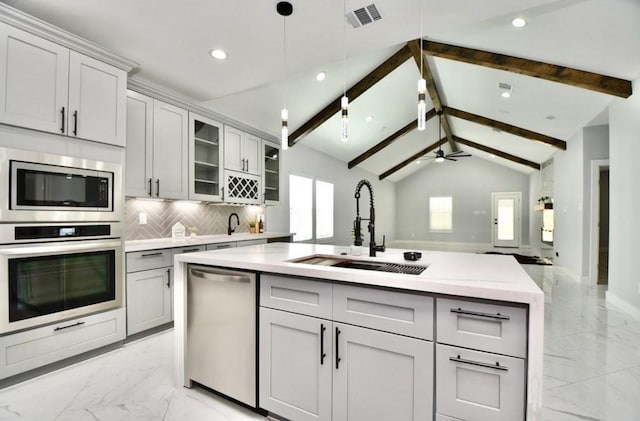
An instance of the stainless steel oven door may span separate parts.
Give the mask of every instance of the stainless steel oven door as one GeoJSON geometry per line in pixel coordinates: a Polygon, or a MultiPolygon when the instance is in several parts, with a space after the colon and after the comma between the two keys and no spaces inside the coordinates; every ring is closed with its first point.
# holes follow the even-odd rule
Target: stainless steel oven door
{"type": "Polygon", "coordinates": [[[123,303],[123,251],[121,238],[120,239],[72,241],[4,246],[0,248],[0,334],[31,328],[113,308],[121,307],[123,303]]]}
{"type": "Polygon", "coordinates": [[[0,184],[10,188],[0,193],[0,220],[4,222],[65,222],[88,221],[118,221],[122,219],[122,169],[120,164],[97,161],[43,153],[4,148],[0,148],[0,184]]]}

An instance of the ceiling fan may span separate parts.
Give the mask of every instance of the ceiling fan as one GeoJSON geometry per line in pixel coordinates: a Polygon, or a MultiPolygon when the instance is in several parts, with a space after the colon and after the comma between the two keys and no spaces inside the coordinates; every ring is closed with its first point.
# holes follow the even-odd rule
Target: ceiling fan
{"type": "MultiPolygon", "coordinates": [[[[457,161],[457,158],[465,157],[469,157],[473,155],[463,153],[465,151],[460,150],[447,154],[446,155],[442,149],[439,143],[437,152],[432,156],[435,162],[440,163],[446,160],[457,161]]],[[[442,139],[441,132],[441,126],[442,128],[441,120],[442,110],[437,112],[439,120],[439,139],[442,139]]]]}

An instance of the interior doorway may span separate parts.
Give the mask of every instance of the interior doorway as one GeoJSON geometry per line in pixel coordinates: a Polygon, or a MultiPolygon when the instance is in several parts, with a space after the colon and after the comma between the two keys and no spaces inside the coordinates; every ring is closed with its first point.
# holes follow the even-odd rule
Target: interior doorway
{"type": "Polygon", "coordinates": [[[591,166],[591,213],[590,236],[590,279],[593,284],[597,284],[604,285],[608,284],[609,233],[609,160],[593,160],[591,166]]]}
{"type": "Polygon", "coordinates": [[[520,247],[521,225],[521,192],[510,192],[508,193],[492,193],[492,242],[494,247],[520,247]]]}

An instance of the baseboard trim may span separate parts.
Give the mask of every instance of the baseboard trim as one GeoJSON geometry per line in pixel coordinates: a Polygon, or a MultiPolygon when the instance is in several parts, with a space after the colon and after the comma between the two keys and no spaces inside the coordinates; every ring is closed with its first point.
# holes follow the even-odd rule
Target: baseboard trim
{"type": "Polygon", "coordinates": [[[610,291],[606,291],[606,299],[607,305],[611,304],[612,306],[616,307],[636,319],[640,321],[640,309],[632,304],[629,303],[614,293],[610,291]]]}

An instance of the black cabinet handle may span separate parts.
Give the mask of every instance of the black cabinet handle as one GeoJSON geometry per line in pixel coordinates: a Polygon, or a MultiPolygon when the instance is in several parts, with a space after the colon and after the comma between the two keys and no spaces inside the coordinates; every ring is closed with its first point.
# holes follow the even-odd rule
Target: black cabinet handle
{"type": "Polygon", "coordinates": [[[141,257],[148,257],[159,256],[163,254],[162,252],[155,252],[153,253],[141,254],[141,257]]]}
{"type": "Polygon", "coordinates": [[[464,310],[460,308],[452,308],[449,312],[465,315],[487,318],[495,319],[500,320],[510,320],[510,317],[499,313],[494,314],[490,313],[476,312],[477,311],[464,310]]]}
{"type": "Polygon", "coordinates": [[[337,326],[335,329],[335,341],[336,361],[336,369],[339,369],[339,364],[341,360],[339,356],[339,336],[341,333],[340,329],[337,326]]]}
{"type": "Polygon", "coordinates": [[[322,325],[321,323],[320,342],[320,364],[323,365],[326,354],[324,351],[324,333],[326,329],[326,328],[323,323],[322,325]]]}
{"type": "Polygon", "coordinates": [[[479,362],[471,360],[464,359],[459,355],[456,357],[449,357],[449,360],[453,362],[460,363],[488,368],[504,371],[508,371],[508,367],[501,365],[498,361],[494,364],[479,362]]]}
{"type": "Polygon", "coordinates": [[[184,253],[197,252],[201,250],[198,248],[193,248],[191,249],[186,249],[181,252],[182,253],[184,253]]]}
{"type": "Polygon", "coordinates": [[[156,196],[159,197],[159,186],[160,182],[158,178],[156,181],[156,196]]]}
{"type": "Polygon", "coordinates": [[[149,196],[152,197],[152,178],[149,178],[148,182],[149,186],[149,196]]]}
{"type": "Polygon", "coordinates": [[[65,107],[63,106],[61,110],[62,123],[61,124],[61,129],[60,129],[62,133],[65,133],[65,107]]]}
{"type": "Polygon", "coordinates": [[[171,286],[171,270],[169,267],[167,270],[167,285],[166,283],[167,288],[170,288],[171,286]]]}
{"type": "Polygon", "coordinates": [[[64,326],[60,326],[55,328],[53,332],[58,331],[74,327],[84,325],[85,323],[84,321],[80,321],[78,322],[70,325],[64,326]]]}
{"type": "Polygon", "coordinates": [[[248,173],[249,169],[249,161],[248,159],[244,160],[246,161],[246,168],[245,172],[246,170],[248,173]]]}
{"type": "Polygon", "coordinates": [[[73,133],[76,137],[77,136],[77,132],[78,118],[78,112],[76,109],[73,114],[74,120],[74,126],[73,133]]]}

